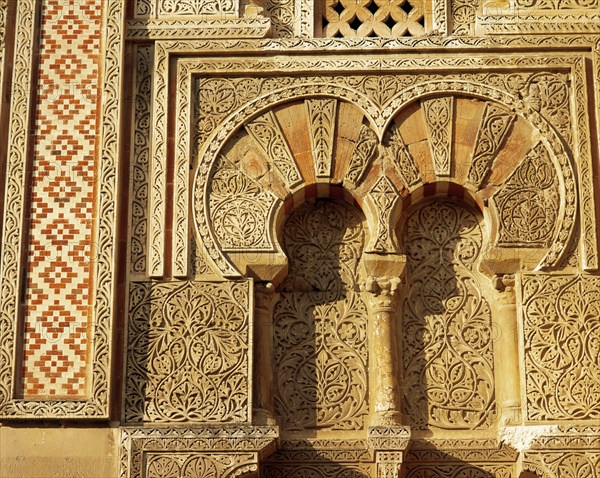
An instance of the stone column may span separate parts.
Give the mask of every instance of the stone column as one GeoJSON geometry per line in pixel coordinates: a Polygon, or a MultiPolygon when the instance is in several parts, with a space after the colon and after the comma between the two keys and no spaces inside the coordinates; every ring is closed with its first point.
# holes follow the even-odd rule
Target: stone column
{"type": "Polygon", "coordinates": [[[520,376],[516,299],[514,287],[515,281],[513,274],[505,274],[499,278],[498,284],[500,291],[497,309],[497,319],[498,329],[494,334],[496,340],[494,354],[496,358],[496,373],[498,388],[497,392],[500,415],[500,422],[501,426],[512,425],[519,425],[521,417],[520,376]]]}
{"type": "Polygon", "coordinates": [[[253,375],[254,379],[253,390],[253,420],[255,425],[274,425],[273,396],[272,332],[272,318],[275,299],[275,287],[270,281],[265,283],[256,283],[254,289],[254,352],[253,375]]]}
{"type": "Polygon", "coordinates": [[[396,299],[400,278],[396,276],[383,276],[377,277],[369,276],[366,282],[365,290],[369,293],[370,305],[370,359],[371,363],[370,372],[370,388],[372,411],[371,425],[376,426],[392,426],[401,424],[400,391],[398,381],[399,366],[395,321],[396,299]]]}

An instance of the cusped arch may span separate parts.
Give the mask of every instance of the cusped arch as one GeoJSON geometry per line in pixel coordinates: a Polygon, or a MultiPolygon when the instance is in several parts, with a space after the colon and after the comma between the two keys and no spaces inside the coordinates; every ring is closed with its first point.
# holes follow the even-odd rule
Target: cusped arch
{"type": "Polygon", "coordinates": [[[436,188],[435,183],[449,181],[462,185],[473,193],[484,206],[484,213],[489,221],[495,238],[491,255],[499,258],[497,262],[502,262],[502,257],[518,257],[528,269],[554,267],[558,265],[572,236],[576,217],[575,177],[569,153],[555,131],[540,115],[525,107],[521,108],[517,99],[508,107],[510,96],[492,88],[481,87],[477,94],[472,93],[474,86],[468,83],[431,82],[409,88],[389,104],[388,109],[392,110],[384,139],[384,147],[393,171],[399,180],[398,188],[412,192],[424,186],[436,188]]]}

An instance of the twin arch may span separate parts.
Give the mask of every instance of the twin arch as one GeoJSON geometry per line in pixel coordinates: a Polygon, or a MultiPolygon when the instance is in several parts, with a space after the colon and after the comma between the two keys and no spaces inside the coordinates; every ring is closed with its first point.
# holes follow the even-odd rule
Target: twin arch
{"type": "Polygon", "coordinates": [[[518,115],[507,105],[519,101],[496,89],[475,85],[487,98],[473,96],[474,84],[439,81],[410,87],[391,99],[380,109],[360,93],[323,84],[323,96],[309,96],[301,86],[260,97],[232,115],[207,143],[199,158],[195,179],[195,217],[196,231],[211,258],[215,272],[227,277],[251,274],[267,280],[275,273],[260,265],[286,262],[277,238],[277,228],[282,226],[286,213],[310,197],[343,196],[358,203],[365,213],[369,227],[368,252],[398,253],[397,243],[393,229],[403,209],[423,195],[457,192],[471,198],[482,212],[487,226],[490,261],[515,269],[524,263],[529,270],[559,266],[572,236],[575,221],[576,201],[574,175],[569,154],[553,128],[536,113],[523,106],[524,115],[518,115]]]}

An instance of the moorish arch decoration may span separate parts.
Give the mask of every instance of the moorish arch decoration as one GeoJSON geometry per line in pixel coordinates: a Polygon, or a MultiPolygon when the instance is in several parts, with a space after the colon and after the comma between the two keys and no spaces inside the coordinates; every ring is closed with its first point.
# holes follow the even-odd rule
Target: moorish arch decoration
{"type": "Polygon", "coordinates": [[[438,196],[420,201],[407,212],[407,216],[401,227],[401,246],[407,257],[406,283],[400,302],[402,321],[401,355],[403,359],[401,378],[405,418],[413,429],[489,429],[497,421],[495,397],[493,309],[490,300],[489,280],[477,271],[483,250],[485,234],[481,216],[463,200],[438,196]]]}
{"type": "Polygon", "coordinates": [[[279,287],[279,295],[273,311],[273,326],[275,409],[283,433],[310,429],[333,430],[365,430],[369,408],[368,383],[368,315],[365,301],[360,290],[361,276],[359,266],[365,244],[365,230],[359,210],[344,203],[319,198],[313,203],[305,203],[293,211],[286,221],[282,236],[283,247],[289,260],[288,276],[279,287]]]}
{"type": "Polygon", "coordinates": [[[576,220],[576,197],[574,174],[569,153],[553,128],[537,114],[522,116],[511,108],[508,95],[489,89],[489,97],[485,97],[486,86],[459,83],[439,82],[406,89],[386,102],[382,110],[365,97],[342,88],[323,87],[332,94],[307,95],[308,87],[301,87],[271,94],[249,103],[223,124],[223,128],[209,135],[204,149],[200,152],[195,181],[195,222],[199,243],[204,245],[215,272],[228,277],[236,277],[248,270],[247,255],[260,262],[262,254],[285,261],[276,237],[276,224],[284,211],[303,201],[307,190],[341,185],[364,206],[367,222],[378,238],[371,238],[368,249],[380,252],[398,247],[389,233],[395,216],[388,216],[390,202],[434,182],[455,183],[469,190],[481,205],[488,224],[489,239],[485,260],[493,264],[502,264],[510,273],[519,268],[534,270],[556,267],[570,244],[576,220]],[[300,95],[297,99],[281,100],[294,92],[300,95]],[[256,106],[268,105],[257,114],[256,106]]]}

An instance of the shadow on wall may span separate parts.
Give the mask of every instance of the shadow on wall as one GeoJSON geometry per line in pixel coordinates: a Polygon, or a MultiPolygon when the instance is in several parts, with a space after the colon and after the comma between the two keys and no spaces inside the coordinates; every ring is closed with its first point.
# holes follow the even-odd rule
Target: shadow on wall
{"type": "Polygon", "coordinates": [[[403,249],[407,256],[406,281],[400,301],[400,331],[402,339],[399,345],[403,364],[400,380],[403,391],[403,406],[406,423],[414,430],[457,430],[488,429],[494,426],[496,415],[494,398],[495,394],[493,367],[493,334],[491,308],[484,295],[480,277],[476,267],[481,252],[484,235],[478,218],[473,210],[452,198],[439,198],[423,202],[409,212],[400,235],[403,249]]]}
{"type": "Polygon", "coordinates": [[[358,268],[365,240],[363,220],[358,210],[347,205],[329,200],[318,200],[314,204],[306,203],[294,211],[287,220],[283,232],[282,243],[289,262],[289,275],[279,288],[279,297],[274,309],[274,368],[275,408],[283,431],[314,433],[317,429],[338,430],[365,430],[368,408],[368,384],[367,315],[366,306],[359,291],[358,268]]]}

